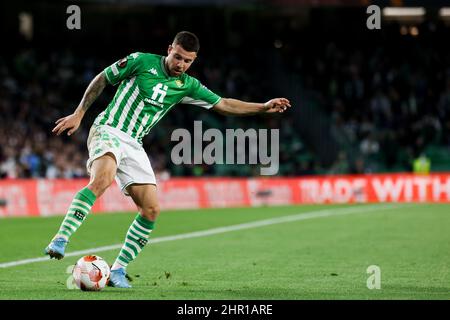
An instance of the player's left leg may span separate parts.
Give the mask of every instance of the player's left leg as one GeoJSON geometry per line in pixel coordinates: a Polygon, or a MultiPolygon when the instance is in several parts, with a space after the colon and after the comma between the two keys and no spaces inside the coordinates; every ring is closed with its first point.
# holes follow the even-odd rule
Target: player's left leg
{"type": "Polygon", "coordinates": [[[152,184],[134,184],[127,187],[127,193],[131,196],[137,207],[139,212],[129,228],[125,238],[125,241],[112,267],[112,271],[110,281],[112,286],[116,287],[125,288],[131,287],[126,280],[125,275],[125,270],[129,263],[135,259],[147,243],[151,232],[153,231],[155,222],[160,212],[158,202],[156,185],[152,184]]]}

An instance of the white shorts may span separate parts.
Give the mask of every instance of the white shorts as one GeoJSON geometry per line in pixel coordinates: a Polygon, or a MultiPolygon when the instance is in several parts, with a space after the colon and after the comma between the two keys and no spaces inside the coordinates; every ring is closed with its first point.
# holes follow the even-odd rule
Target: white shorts
{"type": "Polygon", "coordinates": [[[94,124],[90,130],[87,143],[89,154],[89,158],[87,162],[87,171],[89,175],[93,161],[107,153],[111,153],[115,156],[117,164],[117,170],[115,179],[124,194],[128,196],[126,189],[129,185],[136,184],[156,184],[156,179],[148,157],[141,144],[127,134],[116,128],[106,125],[102,125],[98,126],[94,124]]]}

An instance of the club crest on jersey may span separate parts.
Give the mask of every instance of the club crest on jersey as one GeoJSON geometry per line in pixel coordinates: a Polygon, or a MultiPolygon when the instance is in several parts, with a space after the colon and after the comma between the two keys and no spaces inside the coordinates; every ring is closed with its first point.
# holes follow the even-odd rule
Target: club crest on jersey
{"type": "Polygon", "coordinates": [[[117,64],[119,66],[117,67],[124,68],[126,66],[127,62],[127,58],[122,58],[124,59],[119,60],[117,64]]]}
{"type": "Polygon", "coordinates": [[[175,80],[175,84],[179,87],[181,87],[185,84],[180,80],[175,80]]]}

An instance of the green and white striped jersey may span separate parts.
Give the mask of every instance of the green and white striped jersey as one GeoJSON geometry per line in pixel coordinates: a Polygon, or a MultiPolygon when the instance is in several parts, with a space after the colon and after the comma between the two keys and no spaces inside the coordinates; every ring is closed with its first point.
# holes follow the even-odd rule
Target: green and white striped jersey
{"type": "Polygon", "coordinates": [[[105,76],[108,82],[113,85],[120,84],[114,97],[105,110],[97,116],[94,122],[97,125],[108,125],[121,130],[142,143],[142,139],[159,120],[166,115],[169,110],[178,103],[191,104],[209,109],[219,102],[220,97],[201,84],[199,80],[184,73],[176,78],[168,75],[164,65],[164,56],[138,52],[132,54],[104,69],[105,76]]]}

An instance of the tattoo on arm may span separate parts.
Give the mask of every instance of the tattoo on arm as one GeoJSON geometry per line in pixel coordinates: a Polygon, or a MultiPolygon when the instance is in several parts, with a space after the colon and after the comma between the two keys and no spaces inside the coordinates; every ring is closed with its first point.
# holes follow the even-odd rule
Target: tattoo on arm
{"type": "Polygon", "coordinates": [[[105,76],[103,72],[101,72],[93,79],[86,90],[82,99],[76,111],[80,111],[84,114],[89,108],[92,104],[102,92],[106,85],[106,80],[105,76]]]}

